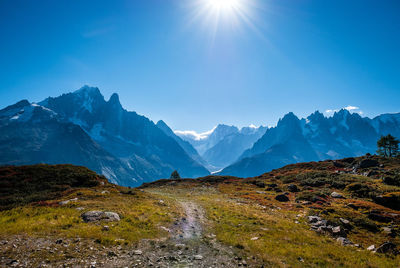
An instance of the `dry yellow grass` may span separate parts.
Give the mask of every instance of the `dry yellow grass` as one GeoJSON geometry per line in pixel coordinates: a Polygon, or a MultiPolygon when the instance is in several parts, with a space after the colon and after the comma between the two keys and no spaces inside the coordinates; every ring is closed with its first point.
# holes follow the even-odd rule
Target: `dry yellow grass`
{"type": "MultiPolygon", "coordinates": [[[[162,204],[156,199],[150,195],[136,190],[131,194],[123,194],[115,188],[111,187],[101,187],[90,189],[80,189],[62,199],[67,200],[77,197],[78,201],[71,202],[66,205],[60,206],[35,206],[29,205],[0,212],[0,236],[15,235],[53,236],[60,237],[76,237],[93,239],[103,244],[124,243],[133,243],[145,238],[156,238],[163,235],[162,231],[159,227],[163,225],[168,226],[174,217],[174,213],[177,213],[177,208],[175,204],[166,202],[162,204]],[[121,221],[117,222],[104,223],[84,223],[80,216],[83,212],[91,210],[112,211],[121,215],[121,221]],[[102,230],[104,225],[111,227],[108,231],[102,230]],[[83,210],[77,210],[78,206],[84,208],[83,210]],[[103,195],[101,191],[109,191],[103,195]]],[[[56,203],[61,200],[55,200],[56,203]]]]}

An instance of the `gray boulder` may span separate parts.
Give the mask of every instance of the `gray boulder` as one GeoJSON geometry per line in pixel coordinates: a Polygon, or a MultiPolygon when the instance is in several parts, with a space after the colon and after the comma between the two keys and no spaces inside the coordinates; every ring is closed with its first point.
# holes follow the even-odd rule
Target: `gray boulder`
{"type": "Polygon", "coordinates": [[[332,232],[332,233],[334,236],[338,236],[345,237],[346,235],[345,231],[344,230],[344,229],[339,226],[335,226],[337,227],[333,227],[332,232]]]}
{"type": "Polygon", "coordinates": [[[332,198],[343,198],[343,195],[339,193],[335,192],[332,192],[331,195],[332,198]]]}
{"type": "Polygon", "coordinates": [[[86,222],[91,222],[103,220],[106,221],[120,221],[120,217],[117,213],[113,212],[94,211],[89,211],[87,212],[86,212],[81,215],[82,219],[86,222]]]}
{"type": "Polygon", "coordinates": [[[396,231],[391,227],[383,227],[382,230],[384,233],[392,237],[396,237],[396,231]]]}
{"type": "Polygon", "coordinates": [[[348,239],[344,237],[339,237],[337,238],[337,242],[338,242],[343,246],[352,245],[353,243],[348,239]]]}
{"type": "Polygon", "coordinates": [[[308,216],[308,221],[311,223],[315,223],[321,220],[321,217],[317,216],[308,216]]]}
{"type": "Polygon", "coordinates": [[[320,220],[312,224],[313,225],[318,227],[322,226],[326,226],[328,224],[327,220],[320,220]]]}
{"type": "Polygon", "coordinates": [[[341,223],[343,223],[345,225],[350,225],[350,221],[346,219],[342,218],[340,218],[341,223]]]}

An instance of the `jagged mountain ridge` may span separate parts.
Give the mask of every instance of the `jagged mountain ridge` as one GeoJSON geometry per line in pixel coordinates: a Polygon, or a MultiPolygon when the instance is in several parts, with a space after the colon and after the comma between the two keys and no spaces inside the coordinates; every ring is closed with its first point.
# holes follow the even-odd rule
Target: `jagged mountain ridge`
{"type": "MultiPolygon", "coordinates": [[[[61,125],[68,124],[78,127],[88,139],[87,143],[92,144],[102,151],[102,155],[106,155],[117,164],[111,168],[109,166],[103,167],[85,162],[80,163],[106,176],[110,179],[119,178],[116,182],[123,185],[134,186],[145,182],[168,177],[174,169],[178,170],[183,177],[196,177],[209,174],[208,170],[189,156],[174,139],[167,135],[150,120],[133,112],[129,112],[122,108],[117,94],[113,94],[108,101],[105,101],[98,88],[84,86],[79,90],[54,98],[50,97],[37,104],[31,104],[52,114],[56,119],[54,124],[62,129],[61,125]],[[128,177],[114,173],[121,169],[128,177]]],[[[54,159],[44,158],[35,159],[33,154],[27,163],[20,160],[18,164],[23,164],[43,162],[56,163],[69,163],[80,164],[73,159],[81,159],[78,155],[69,159],[65,159],[61,162],[54,156],[54,159]]],[[[19,112],[11,113],[11,107],[1,110],[7,122],[19,112]]],[[[26,130],[43,127],[36,124],[23,126],[26,130]]],[[[71,145],[72,150],[78,154],[85,145],[80,144],[77,149],[71,145]]],[[[14,160],[10,155],[0,164],[8,164],[14,160]]],[[[49,142],[45,138],[50,136],[45,131],[40,134],[44,138],[43,143],[49,142]]],[[[7,145],[13,137],[8,135],[9,140],[5,139],[2,143],[7,145]]],[[[27,136],[34,136],[34,132],[25,131],[27,136]]],[[[84,149],[95,156],[94,150],[84,149]]],[[[21,151],[29,152],[28,148],[21,148],[21,151]]],[[[77,143],[71,136],[70,143],[77,143]]],[[[64,155],[63,149],[57,154],[64,155]]],[[[51,155],[56,155],[57,151],[53,151],[51,155]]],[[[22,124],[27,123],[20,120],[22,124]]],[[[24,146],[22,142],[19,147],[24,146]]],[[[52,137],[57,140],[56,136],[52,137]]]]}
{"type": "Polygon", "coordinates": [[[192,146],[192,144],[187,141],[184,140],[175,134],[172,130],[163,120],[159,120],[156,125],[167,135],[173,138],[185,151],[191,158],[199,163],[205,167],[208,167],[209,165],[198,153],[196,149],[192,146]]]}
{"type": "Polygon", "coordinates": [[[293,113],[289,113],[282,118],[278,123],[276,127],[268,129],[264,135],[249,149],[242,154],[237,162],[227,167],[219,173],[223,174],[247,177],[259,175],[263,173],[288,164],[306,161],[314,161],[330,159],[336,159],[353,156],[359,156],[368,153],[374,153],[376,150],[376,141],[382,135],[386,135],[390,133],[396,137],[400,137],[400,113],[394,114],[384,114],[371,119],[366,117],[362,117],[357,113],[351,113],[343,108],[330,117],[326,117],[321,113],[317,111],[306,118],[300,119],[296,117],[293,113]]]}
{"type": "Polygon", "coordinates": [[[206,161],[219,169],[223,168],[227,166],[236,161],[239,157],[245,150],[249,148],[264,134],[267,129],[266,127],[261,126],[257,128],[245,127],[235,132],[226,135],[218,142],[204,153],[203,157],[206,161]]]}
{"type": "Polygon", "coordinates": [[[229,135],[237,132],[240,130],[235,126],[230,126],[223,124],[219,124],[211,130],[207,132],[198,135],[194,135],[190,132],[184,133],[186,132],[175,131],[175,135],[176,134],[183,139],[191,143],[196,150],[197,150],[200,155],[204,155],[206,151],[214,146],[219,142],[229,135]]]}
{"type": "Polygon", "coordinates": [[[109,180],[115,183],[129,185],[138,183],[134,179],[135,175],[132,171],[128,170],[121,161],[106,151],[89,137],[86,132],[82,130],[80,126],[67,122],[63,122],[55,112],[36,104],[32,104],[24,100],[0,110],[0,163],[3,165],[21,165],[43,163],[54,164],[61,163],[65,163],[85,166],[103,174],[108,175],[109,180]]]}
{"type": "Polygon", "coordinates": [[[190,142],[206,162],[211,165],[210,170],[214,171],[219,170],[236,161],[243,151],[251,147],[265,132],[267,128],[262,126],[258,127],[244,127],[240,129],[235,126],[231,126],[220,124],[213,129],[205,134],[201,134],[200,137],[192,135],[190,132],[187,134],[183,132],[177,131],[175,133],[184,140],[190,142]]]}

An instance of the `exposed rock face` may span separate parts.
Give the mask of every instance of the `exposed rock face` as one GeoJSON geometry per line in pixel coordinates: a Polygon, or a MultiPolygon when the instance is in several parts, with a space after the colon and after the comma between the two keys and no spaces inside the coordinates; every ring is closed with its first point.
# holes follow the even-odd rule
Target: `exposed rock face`
{"type": "MultiPolygon", "coordinates": [[[[336,237],[344,237],[344,239],[347,235],[345,229],[340,226],[334,226],[329,224],[327,220],[325,220],[318,216],[308,216],[308,220],[311,226],[311,230],[313,230],[318,233],[327,234],[336,237]]],[[[349,223],[347,220],[343,219],[343,220],[348,222],[349,225],[349,223]]]]}
{"type": "Polygon", "coordinates": [[[179,139],[172,133],[173,137],[166,134],[149,119],[136,113],[125,110],[121,105],[117,94],[113,94],[109,100],[105,100],[99,89],[86,86],[79,90],[54,98],[50,97],[37,104],[23,101],[0,110],[0,165],[22,165],[42,163],[53,164],[62,164],[66,163],[84,166],[93,170],[107,177],[111,182],[126,186],[138,186],[142,183],[168,177],[173,170],[178,170],[182,177],[196,177],[209,175],[208,170],[197,159],[193,160],[191,156],[198,156],[192,147],[193,154],[188,154],[175,139],[179,139]]]}
{"type": "Polygon", "coordinates": [[[82,219],[86,222],[91,222],[103,220],[106,221],[120,221],[120,217],[117,213],[113,212],[94,211],[89,211],[87,212],[86,212],[81,215],[82,219]]]}

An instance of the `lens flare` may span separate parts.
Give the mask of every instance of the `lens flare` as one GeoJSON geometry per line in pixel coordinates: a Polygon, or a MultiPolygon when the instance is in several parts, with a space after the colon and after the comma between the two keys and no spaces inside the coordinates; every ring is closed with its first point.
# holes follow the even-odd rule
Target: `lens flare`
{"type": "Polygon", "coordinates": [[[206,1],[205,5],[209,8],[219,12],[230,12],[240,7],[242,1],[240,0],[204,0],[206,1]]]}

